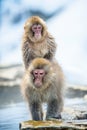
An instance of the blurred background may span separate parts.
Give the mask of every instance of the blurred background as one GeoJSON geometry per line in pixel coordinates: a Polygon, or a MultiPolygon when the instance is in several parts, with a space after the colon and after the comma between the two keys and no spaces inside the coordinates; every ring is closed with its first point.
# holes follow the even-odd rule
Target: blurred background
{"type": "Polygon", "coordinates": [[[67,79],[70,83],[86,85],[87,83],[87,32],[87,1],[85,0],[55,0],[55,3],[54,0],[43,0],[45,1],[37,0],[34,4],[34,1],[30,0],[0,0],[0,64],[3,65],[7,65],[20,64],[22,63],[21,52],[21,44],[24,24],[27,19],[28,18],[33,15],[38,15],[44,19],[47,23],[48,29],[55,38],[56,42],[58,46],[57,50],[56,57],[58,61],[61,65],[62,66],[65,73],[67,79]]]}
{"type": "MultiPolygon", "coordinates": [[[[0,118],[0,124],[1,130],[8,129],[6,130],[14,129],[12,130],[18,129],[18,124],[21,120],[28,119],[28,116],[27,111],[23,102],[21,103],[22,98],[19,93],[20,93],[20,91],[18,87],[23,73],[22,61],[21,50],[21,43],[24,30],[24,24],[26,20],[30,17],[34,15],[38,15],[46,21],[48,28],[49,31],[54,37],[58,47],[57,46],[56,58],[60,65],[61,65],[65,75],[66,79],[66,83],[69,85],[75,85],[84,86],[86,90],[87,82],[87,0],[43,0],[45,1],[39,0],[34,1],[32,0],[0,0],[0,105],[1,103],[0,112],[0,116],[3,118],[0,118]],[[9,111],[10,115],[8,116],[9,111]],[[7,119],[4,117],[8,117],[7,119]],[[5,104],[6,106],[3,105],[5,104]],[[12,114],[15,113],[17,114],[12,114]],[[4,121],[4,126],[3,124],[4,121]]],[[[82,92],[80,96],[85,96],[82,92]]],[[[87,94],[87,91],[85,91],[85,94],[87,94]]],[[[77,101],[76,99],[74,102],[77,101]]]]}

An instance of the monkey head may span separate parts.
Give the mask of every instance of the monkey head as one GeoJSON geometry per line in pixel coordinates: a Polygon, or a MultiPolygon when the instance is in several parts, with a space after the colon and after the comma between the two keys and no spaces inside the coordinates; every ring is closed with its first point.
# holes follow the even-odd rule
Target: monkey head
{"type": "Polygon", "coordinates": [[[47,30],[46,32],[47,28],[45,22],[38,16],[33,16],[27,20],[24,27],[26,35],[27,35],[29,39],[33,42],[38,42],[43,40],[47,33],[47,30]]]}
{"type": "MultiPolygon", "coordinates": [[[[37,89],[39,88],[40,89],[45,89],[45,86],[46,88],[51,81],[52,83],[52,79],[47,77],[51,77],[49,76],[53,74],[52,71],[51,63],[47,60],[43,58],[37,58],[33,60],[29,66],[28,71],[29,80],[31,80],[30,83],[32,83],[33,87],[37,89]]],[[[53,76],[52,77],[53,79],[53,76]]]]}

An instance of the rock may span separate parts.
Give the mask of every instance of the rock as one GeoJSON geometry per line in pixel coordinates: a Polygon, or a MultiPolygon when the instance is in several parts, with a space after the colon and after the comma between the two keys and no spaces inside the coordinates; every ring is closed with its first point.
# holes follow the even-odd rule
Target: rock
{"type": "Polygon", "coordinates": [[[80,120],[87,119],[87,112],[83,112],[85,113],[81,113],[75,117],[77,118],[75,119],[80,120]]]}
{"type": "MultiPolygon", "coordinates": [[[[70,85],[68,87],[67,85],[66,95],[65,96],[69,98],[73,98],[74,97],[75,98],[80,97],[80,98],[85,96],[87,94],[87,86],[81,86],[77,85],[79,86],[75,85],[71,85],[73,86],[70,85]]],[[[85,97],[85,98],[86,98],[87,97],[85,97]]]]}
{"type": "MultiPolygon", "coordinates": [[[[20,125],[20,130],[86,130],[87,126],[86,124],[86,127],[83,123],[82,125],[83,122],[81,123],[67,122],[66,120],[66,122],[58,120],[51,120],[49,121],[27,121],[20,123],[19,127],[20,125]]],[[[87,122],[86,123],[87,125],[87,122]]]]}

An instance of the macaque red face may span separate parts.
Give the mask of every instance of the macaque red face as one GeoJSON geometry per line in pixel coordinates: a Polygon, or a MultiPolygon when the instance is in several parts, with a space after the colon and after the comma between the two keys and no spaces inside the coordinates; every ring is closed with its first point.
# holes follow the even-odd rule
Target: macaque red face
{"type": "Polygon", "coordinates": [[[41,35],[42,31],[42,26],[39,24],[35,24],[31,26],[33,27],[31,28],[35,38],[38,39],[40,39],[42,34],[41,35]]]}
{"type": "Polygon", "coordinates": [[[33,80],[34,84],[37,88],[38,88],[42,86],[44,77],[45,76],[45,72],[44,69],[35,69],[35,71],[34,69],[32,73],[34,78],[33,80]]]}

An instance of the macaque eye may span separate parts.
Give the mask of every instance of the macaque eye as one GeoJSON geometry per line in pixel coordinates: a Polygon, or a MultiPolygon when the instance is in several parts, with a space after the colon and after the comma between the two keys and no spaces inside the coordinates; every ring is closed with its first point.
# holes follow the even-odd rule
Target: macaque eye
{"type": "Polygon", "coordinates": [[[42,29],[41,25],[39,28],[38,26],[38,29],[42,29]]]}
{"type": "Polygon", "coordinates": [[[38,29],[41,30],[42,28],[42,26],[40,25],[38,25],[38,29]]]}
{"type": "Polygon", "coordinates": [[[40,73],[40,75],[43,75],[43,73],[40,73]]]}
{"type": "Polygon", "coordinates": [[[32,30],[36,30],[37,29],[37,25],[33,25],[32,28],[32,30]]]}
{"type": "Polygon", "coordinates": [[[33,74],[38,75],[38,73],[36,72],[33,74]]]}
{"type": "Polygon", "coordinates": [[[33,27],[34,30],[38,29],[36,28],[38,27],[33,27]]]}

